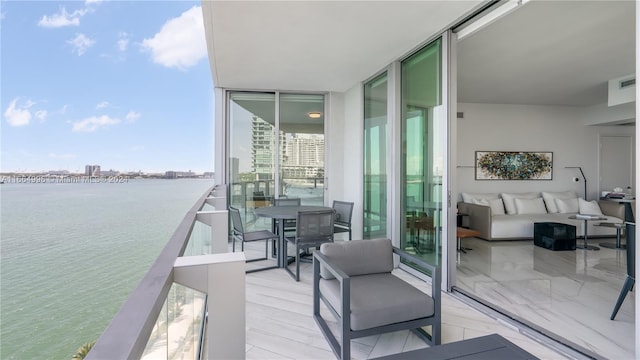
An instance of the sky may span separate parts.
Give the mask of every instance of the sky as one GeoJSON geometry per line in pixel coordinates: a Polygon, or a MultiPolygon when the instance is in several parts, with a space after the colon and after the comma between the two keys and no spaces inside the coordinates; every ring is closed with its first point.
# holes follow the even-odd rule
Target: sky
{"type": "Polygon", "coordinates": [[[202,172],[214,170],[213,157],[214,100],[212,78],[208,60],[200,1],[114,1],[98,0],[74,1],[12,1],[0,0],[0,116],[0,172],[32,172],[60,170],[83,173],[85,165],[100,165],[102,170],[161,172],[170,170],[202,172]]]}

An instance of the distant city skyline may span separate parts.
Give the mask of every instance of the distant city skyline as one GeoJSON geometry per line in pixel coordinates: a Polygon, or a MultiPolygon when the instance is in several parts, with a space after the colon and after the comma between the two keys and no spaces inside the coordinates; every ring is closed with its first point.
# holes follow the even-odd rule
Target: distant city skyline
{"type": "Polygon", "coordinates": [[[2,116],[0,164],[0,172],[37,172],[66,170],[75,173],[83,173],[87,164],[100,164],[102,168],[128,172],[161,173],[165,171],[192,171],[201,173],[213,171],[213,129],[214,105],[213,84],[208,62],[200,1],[130,2],[89,0],[72,2],[42,1],[2,1],[1,14],[3,37],[0,45],[2,54],[0,112],[2,116]]]}

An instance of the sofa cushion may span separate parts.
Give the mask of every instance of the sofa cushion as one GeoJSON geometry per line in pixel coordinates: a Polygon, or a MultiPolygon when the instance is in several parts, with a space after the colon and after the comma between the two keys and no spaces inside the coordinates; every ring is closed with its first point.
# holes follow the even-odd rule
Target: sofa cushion
{"type": "Polygon", "coordinates": [[[479,200],[481,200],[500,199],[500,195],[497,193],[470,193],[462,192],[461,195],[464,203],[473,203],[474,199],[479,200]]]}
{"type": "MultiPolygon", "coordinates": [[[[350,277],[351,290],[350,294],[351,298],[351,330],[357,330],[367,329],[383,325],[431,316],[434,314],[434,302],[430,296],[390,273],[367,275],[350,277]]],[[[332,307],[341,315],[341,303],[340,286],[337,279],[329,280],[321,279],[319,284],[321,292],[332,307]]]]}
{"type": "Polygon", "coordinates": [[[603,214],[598,203],[594,200],[590,201],[587,201],[582,198],[578,198],[579,213],[582,214],[598,215],[602,216],[603,214]]]}
{"type": "Polygon", "coordinates": [[[516,214],[517,212],[515,205],[515,198],[526,199],[530,199],[539,198],[541,195],[537,192],[528,192],[526,193],[500,193],[503,200],[505,208],[507,214],[512,215],[516,214]]]}
{"type": "Polygon", "coordinates": [[[504,215],[505,213],[504,205],[502,199],[499,198],[495,199],[474,199],[476,198],[472,199],[472,203],[485,206],[489,206],[491,209],[492,215],[504,215]]]}
{"type": "MultiPolygon", "coordinates": [[[[355,276],[364,274],[381,273],[390,273],[393,269],[393,251],[390,239],[373,239],[371,240],[360,240],[345,242],[341,242],[325,243],[321,245],[320,252],[324,255],[334,264],[349,276],[355,276]]],[[[335,277],[323,267],[321,269],[321,276],[325,279],[330,279],[335,277]]]]}
{"type": "Polygon", "coordinates": [[[556,198],[561,199],[569,199],[578,198],[574,191],[564,191],[562,192],[543,192],[541,193],[545,203],[548,213],[559,213],[555,200],[556,198]]]}
{"type": "Polygon", "coordinates": [[[528,199],[524,199],[516,198],[515,200],[516,210],[517,214],[546,214],[547,210],[544,204],[543,198],[528,199]]]}
{"type": "Polygon", "coordinates": [[[578,199],[577,198],[573,199],[560,199],[556,198],[555,200],[558,210],[559,213],[578,213],[579,209],[578,199]]]}

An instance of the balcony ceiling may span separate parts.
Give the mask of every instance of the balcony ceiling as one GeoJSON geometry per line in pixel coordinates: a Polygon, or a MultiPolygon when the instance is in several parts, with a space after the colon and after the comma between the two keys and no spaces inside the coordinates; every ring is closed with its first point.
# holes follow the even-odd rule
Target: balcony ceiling
{"type": "Polygon", "coordinates": [[[514,104],[588,106],[607,102],[607,82],[611,79],[635,73],[635,1],[611,1],[532,1],[459,42],[458,51],[458,98],[460,102],[514,104]]]}
{"type": "MultiPolygon", "coordinates": [[[[203,0],[203,9],[210,59],[215,85],[221,87],[256,90],[345,91],[411,51],[434,34],[453,24],[482,5],[483,1],[216,1],[203,0]]],[[[614,0],[596,1],[549,1],[533,0],[458,43],[458,98],[459,102],[550,105],[586,106],[607,102],[607,80],[635,73],[635,2],[614,0]]]]}
{"type": "Polygon", "coordinates": [[[410,51],[434,34],[450,25],[482,3],[478,0],[462,1],[213,1],[203,0],[203,7],[209,54],[215,86],[228,88],[297,90],[302,91],[345,91],[410,51]]]}

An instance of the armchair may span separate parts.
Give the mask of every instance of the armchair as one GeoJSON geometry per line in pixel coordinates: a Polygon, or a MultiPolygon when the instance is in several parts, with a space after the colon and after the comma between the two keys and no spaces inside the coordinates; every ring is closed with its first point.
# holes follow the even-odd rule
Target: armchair
{"type": "Polygon", "coordinates": [[[350,340],[357,338],[400,330],[410,329],[417,335],[431,345],[439,345],[441,341],[441,268],[426,263],[397,248],[393,247],[389,239],[377,239],[322,244],[320,251],[314,252],[313,278],[313,312],[315,320],[336,356],[340,359],[350,359],[350,340]],[[431,295],[425,293],[392,274],[394,266],[393,254],[428,270],[432,279],[431,295]],[[338,321],[341,334],[335,336],[320,312],[320,300],[324,303],[328,309],[338,321]],[[422,328],[431,325],[431,335],[422,328]]]}

